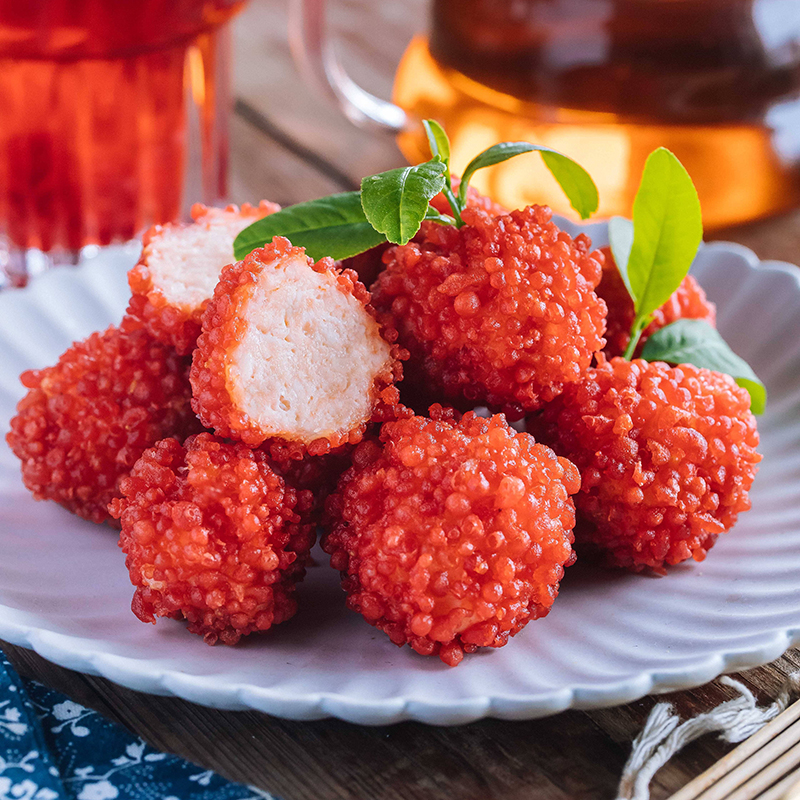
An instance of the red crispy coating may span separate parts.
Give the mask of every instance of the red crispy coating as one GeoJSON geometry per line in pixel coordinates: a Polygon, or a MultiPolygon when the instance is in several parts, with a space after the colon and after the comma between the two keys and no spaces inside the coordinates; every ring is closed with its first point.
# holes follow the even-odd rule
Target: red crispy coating
{"type": "Polygon", "coordinates": [[[274,461],[269,446],[263,449],[270,457],[274,467],[284,480],[298,492],[298,511],[304,520],[318,522],[326,499],[335,488],[342,473],[351,466],[354,447],[348,446],[334,452],[319,456],[306,455],[301,459],[274,461]]]}
{"type": "Polygon", "coordinates": [[[688,559],[703,560],[719,535],[732,527],[739,513],[750,508],[748,493],[761,457],[756,451],[759,439],[748,393],[728,376],[689,365],[672,367],[660,362],[601,358],[598,368],[587,370],[582,381],[569,387],[529,425],[538,438],[575,463],[582,474],[582,487],[575,499],[578,516],[576,539],[578,546],[601,555],[608,564],[638,571],[648,568],[663,574],[666,567],[688,559]]]}
{"type": "Polygon", "coordinates": [[[186,618],[189,631],[203,636],[207,643],[236,644],[241,637],[256,631],[264,631],[294,615],[297,605],[294,595],[297,582],[303,578],[314,538],[312,525],[302,524],[296,510],[297,494],[270,468],[267,456],[238,443],[228,444],[205,432],[187,439],[184,445],[169,437],[145,452],[121,484],[123,497],[112,502],[110,511],[123,522],[120,543],[135,591],[131,610],[141,621],[154,623],[157,617],[186,618]]]}
{"type": "Polygon", "coordinates": [[[346,472],[326,506],[330,528],[322,543],[334,568],[341,571],[349,606],[400,646],[406,643],[422,655],[437,655],[452,667],[479,647],[501,647],[529,621],[546,615],[557,595],[564,568],[573,562],[574,507],[570,496],[580,484],[576,468],[528,435],[514,431],[500,414],[485,420],[469,412],[458,422],[452,411],[431,407],[432,420],[418,416],[382,426],[380,441],[368,440],[357,447],[352,468],[346,472]]]}
{"type": "Polygon", "coordinates": [[[593,291],[601,276],[602,255],[590,252],[590,242],[583,234],[574,240],[555,226],[548,208],[533,206],[502,216],[492,216],[477,208],[465,209],[463,229],[424,222],[420,240],[390,249],[385,257],[387,266],[372,288],[373,302],[384,324],[399,331],[399,341],[410,353],[405,382],[422,394],[466,405],[485,404],[519,417],[522,411],[537,409],[557,396],[566,385],[577,380],[604,343],[605,305],[593,291]]]}
{"type": "MultiPolygon", "coordinates": [[[[299,451],[288,443],[271,441],[262,448],[270,457],[275,468],[289,484],[298,490],[298,495],[304,505],[302,513],[305,519],[319,521],[327,498],[334,490],[343,472],[351,467],[354,452],[357,445],[346,445],[319,456],[306,454],[301,456],[299,451]]],[[[383,422],[400,420],[413,416],[413,410],[405,406],[399,404],[386,409],[387,413],[383,422]]],[[[380,421],[368,426],[365,438],[377,436],[380,421]]]]}
{"type": "MultiPolygon", "coordinates": [[[[362,440],[369,422],[394,418],[402,409],[399,404],[399,392],[394,383],[402,378],[402,366],[400,360],[408,356],[398,345],[391,345],[392,362],[386,371],[375,376],[372,391],[374,416],[355,428],[317,439],[310,443],[293,439],[289,431],[285,437],[274,437],[260,429],[256,422],[238,409],[229,392],[227,381],[227,367],[232,353],[247,331],[246,310],[261,271],[278,259],[300,256],[306,258],[304,248],[293,247],[284,237],[275,237],[272,243],[253,251],[241,262],[228,266],[223,270],[212,300],[206,308],[203,319],[203,331],[198,340],[190,376],[193,389],[192,405],[202,421],[219,435],[240,440],[253,447],[265,445],[273,459],[281,463],[302,458],[306,455],[320,456],[347,445],[356,444],[362,440]]],[[[310,268],[319,273],[330,272],[335,274],[339,291],[350,294],[363,304],[368,314],[374,316],[369,293],[352,270],[337,270],[332,259],[324,258],[317,262],[307,259],[310,268]]],[[[394,331],[384,329],[383,334],[389,341],[397,336],[394,331]]]]}
{"type": "Polygon", "coordinates": [[[74,513],[98,524],[108,519],[107,505],[118,493],[118,484],[146,448],[168,435],[185,436],[203,429],[190,407],[191,392],[188,377],[190,360],[157,342],[143,331],[125,332],[113,327],[102,333],[96,333],[69,348],[52,367],[24,372],[20,381],[30,390],[19,403],[6,440],[21,461],[23,482],[37,499],[53,499],[74,513]]]}
{"type": "MultiPolygon", "coordinates": [[[[132,294],[123,324],[125,329],[145,328],[155,339],[172,346],[181,354],[190,354],[194,348],[201,329],[203,306],[199,308],[186,308],[172,304],[154,283],[148,265],[148,260],[151,254],[150,243],[159,237],[164,229],[181,226],[181,223],[168,223],[151,227],[143,236],[143,250],[139,262],[128,272],[128,281],[132,294]]],[[[223,211],[234,213],[254,221],[281,209],[277,204],[263,200],[256,206],[246,203],[240,207],[230,204],[223,211]]],[[[196,202],[191,209],[191,215],[196,225],[212,224],[219,210],[196,202]]]]}
{"type": "MultiPolygon", "coordinates": [[[[596,290],[597,294],[605,300],[608,309],[606,335],[607,342],[604,351],[607,357],[620,356],[624,353],[630,340],[630,331],[635,315],[633,302],[623,282],[609,248],[602,248],[606,259],[602,279],[596,290]]],[[[653,313],[653,322],[643,332],[635,353],[640,354],[646,339],[656,331],[681,318],[704,319],[714,327],[716,323],[716,306],[707,299],[704,291],[692,275],[687,275],[668,301],[653,313]]]]}

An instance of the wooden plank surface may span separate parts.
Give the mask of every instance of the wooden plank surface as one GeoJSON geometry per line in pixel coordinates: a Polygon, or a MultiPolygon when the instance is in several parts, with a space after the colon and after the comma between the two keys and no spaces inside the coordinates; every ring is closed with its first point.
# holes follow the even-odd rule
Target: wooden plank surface
{"type": "MultiPolygon", "coordinates": [[[[44,682],[121,723],[156,747],[175,753],[233,779],[249,783],[290,800],[468,800],[611,800],[632,740],[658,698],[649,697],[621,707],[584,712],[570,711],[546,719],[523,722],[485,720],[463,726],[439,728],[413,723],[368,728],[334,720],[291,722],[252,712],[224,712],[174,699],[139,694],[96,677],[81,675],[50,664],[31,652],[0,643],[20,673],[44,682]]],[[[652,800],[663,800],[720,758],[731,746],[707,736],[689,746],[657,774],[653,785],[652,800]]],[[[800,668],[800,654],[792,650],[773,664],[736,675],[765,702],[777,695],[785,675],[800,668]]],[[[734,695],[731,689],[715,681],[699,689],[665,695],[684,716],[695,715],[734,695]]]]}
{"type": "MultiPolygon", "coordinates": [[[[362,176],[405,163],[392,137],[372,134],[355,128],[336,110],[305,87],[292,61],[287,40],[287,3],[276,0],[254,0],[235,23],[234,86],[240,110],[253,110],[290,141],[323,159],[347,178],[352,186],[359,185],[362,176]]],[[[366,89],[386,98],[390,95],[393,72],[406,45],[415,31],[425,25],[427,0],[332,0],[330,27],[345,65],[366,89]]]]}
{"type": "MultiPolygon", "coordinates": [[[[570,711],[548,719],[525,722],[482,721],[465,726],[440,729],[413,723],[369,729],[334,720],[301,723],[275,719],[257,713],[215,711],[172,698],[151,697],[57,667],[20,648],[3,645],[17,669],[116,719],[157,747],[172,751],[236,780],[253,784],[290,800],[574,800],[612,799],[630,744],[657,699],[651,697],[621,707],[584,712],[570,711]]],[[[363,175],[404,163],[392,139],[357,130],[305,88],[290,59],[286,36],[286,3],[278,0],[253,0],[235,24],[235,79],[236,113],[232,122],[231,199],[239,202],[264,197],[286,204],[355,186],[363,175]]],[[[388,97],[393,69],[412,33],[425,25],[427,0],[332,0],[332,26],[340,31],[347,67],[370,90],[388,97]]],[[[761,257],[800,261],[800,211],[717,235],[752,246],[761,257]]],[[[652,797],[663,800],[713,763],[731,747],[708,736],[691,745],[656,775],[652,797]]],[[[799,651],[791,651],[773,664],[747,672],[741,678],[764,702],[776,696],[785,675],[800,667],[799,651]]],[[[684,716],[699,713],[731,696],[731,690],[716,683],[667,696],[684,716]]]]}

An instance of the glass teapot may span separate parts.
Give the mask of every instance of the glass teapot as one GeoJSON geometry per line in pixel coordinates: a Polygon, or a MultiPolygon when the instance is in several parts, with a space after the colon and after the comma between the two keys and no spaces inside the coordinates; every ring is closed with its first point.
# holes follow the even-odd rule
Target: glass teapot
{"type": "MultiPolygon", "coordinates": [[[[415,36],[402,58],[395,79],[392,103],[366,93],[345,74],[326,35],[325,0],[292,0],[291,39],[293,50],[307,77],[328,94],[354,124],[394,131],[403,154],[414,164],[429,157],[420,119],[431,117],[443,124],[451,138],[454,172],[463,169],[471,155],[500,140],[527,140],[553,147],[573,157],[592,173],[600,191],[600,215],[629,214],[645,158],[657,146],[673,150],[691,173],[700,195],[707,228],[720,228],[782,211],[800,202],[800,0],[432,0],[430,34],[415,36]]],[[[509,207],[543,202],[562,213],[568,210],[559,188],[534,156],[524,156],[476,174],[475,187],[509,207]]]]}

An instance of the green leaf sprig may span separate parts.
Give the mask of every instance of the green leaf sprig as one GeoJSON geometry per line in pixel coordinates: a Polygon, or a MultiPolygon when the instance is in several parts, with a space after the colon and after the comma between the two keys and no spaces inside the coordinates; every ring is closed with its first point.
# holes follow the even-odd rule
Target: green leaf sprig
{"type": "Polygon", "coordinates": [[[466,206],[469,182],[477,170],[498,164],[523,153],[540,152],[544,162],[565,193],[572,206],[584,220],[597,210],[599,199],[597,188],[586,170],[570,158],[550,148],[525,142],[503,142],[488,148],[475,157],[467,166],[463,173],[457,194],[452,191],[449,166],[450,144],[444,129],[434,120],[424,120],[424,126],[432,155],[441,159],[446,165],[446,187],[442,190],[451,206],[457,226],[462,226],[461,214],[466,206]]]}
{"type": "Polygon", "coordinates": [[[338,260],[363,252],[386,241],[386,237],[375,229],[367,219],[362,208],[360,192],[352,191],[337,194],[290,206],[258,220],[240,232],[234,242],[234,253],[236,260],[241,260],[255,249],[271,241],[274,236],[284,236],[296,246],[304,247],[309,255],[316,260],[326,255],[338,260]]]}
{"type": "Polygon", "coordinates": [[[609,226],[609,237],[613,254],[623,280],[634,302],[635,317],[625,358],[630,358],[635,350],[642,332],[650,323],[653,312],[666,302],[687,274],[701,242],[703,233],[701,210],[696,190],[688,173],[678,159],[667,149],[659,148],[648,156],[633,206],[633,222],[614,217],[609,226]]]}
{"type": "Polygon", "coordinates": [[[598,190],[586,170],[570,158],[550,148],[525,142],[503,142],[487,149],[473,159],[464,170],[459,188],[458,201],[462,209],[466,204],[468,183],[475,171],[503,162],[515,156],[530,152],[539,152],[545,164],[568,198],[572,208],[577,211],[582,219],[586,219],[597,210],[599,202],[598,190]]]}
{"type": "Polygon", "coordinates": [[[309,255],[316,260],[327,255],[339,260],[355,256],[384,242],[405,244],[417,233],[424,219],[459,227],[463,225],[461,215],[466,206],[469,181],[477,170],[500,163],[522,153],[538,152],[566,194],[572,207],[585,219],[598,208],[598,195],[596,187],[588,173],[570,158],[550,148],[523,142],[506,142],[488,148],[473,159],[465,170],[457,193],[452,190],[450,167],[450,142],[443,128],[433,120],[425,120],[423,124],[433,158],[422,164],[391,170],[364,178],[359,191],[342,193],[291,206],[254,222],[238,235],[234,243],[234,256],[239,260],[277,235],[286,236],[294,245],[304,247],[309,255]],[[451,214],[443,214],[429,204],[441,191],[450,204],[451,214]]]}
{"type": "MultiPolygon", "coordinates": [[[[445,184],[442,190],[452,210],[459,208],[458,202],[452,188],[452,179],[450,171],[450,143],[449,138],[440,124],[433,119],[427,119],[422,122],[426,134],[431,154],[434,158],[438,157],[445,165],[445,184]]],[[[460,211],[451,224],[461,224],[460,211]]],[[[436,211],[431,207],[430,211],[436,211]]]]}
{"type": "MultiPolygon", "coordinates": [[[[690,176],[675,155],[665,148],[658,148],[648,157],[633,207],[633,221],[616,216],[609,223],[609,243],[622,279],[633,301],[635,314],[630,333],[630,340],[623,357],[632,358],[643,332],[652,321],[653,313],[671,297],[688,273],[702,240],[703,230],[700,203],[690,176]]],[[[662,361],[674,364],[687,363],[728,374],[750,392],[752,412],[762,414],[766,404],[766,389],[747,363],[733,352],[716,329],[704,320],[681,319],[657,331],[646,340],[641,357],[648,361],[662,361]]]]}
{"type": "Polygon", "coordinates": [[[361,185],[361,204],[366,218],[376,231],[384,235],[388,241],[405,245],[417,232],[428,211],[430,200],[442,191],[445,186],[446,165],[437,155],[431,160],[420,165],[401,168],[364,178],[361,185]]]}

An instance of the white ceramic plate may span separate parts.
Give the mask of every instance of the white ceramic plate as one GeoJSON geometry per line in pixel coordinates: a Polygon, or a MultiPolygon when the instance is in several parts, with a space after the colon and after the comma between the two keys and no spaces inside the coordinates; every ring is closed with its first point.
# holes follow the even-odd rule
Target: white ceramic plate
{"type": "MultiPolygon", "coordinates": [[[[3,442],[0,446],[0,638],[28,647],[54,662],[151,693],[175,695],[210,706],[233,709],[251,708],[297,720],[333,716],[364,724],[384,724],[411,718],[438,724],[463,723],[486,716],[519,719],[552,714],[570,707],[585,708],[625,703],[646,694],[700,685],[721,673],[770,661],[800,639],[800,270],[787,264],[760,263],[750,251],[736,245],[710,244],[700,252],[694,272],[718,307],[718,324],[724,336],[766,382],[770,397],[767,413],[759,422],[764,460],[752,491],[753,508],[718,543],[704,564],[684,564],[663,578],[583,570],[580,565],[569,570],[551,615],[530,625],[504,648],[470,656],[455,670],[396,646],[345,607],[337,577],[320,551],[300,591],[297,618],[235,648],[209,647],[174,621],[162,620],[155,626],[141,624],[128,609],[132,593],[114,531],[84,522],[52,503],[34,502],[20,482],[18,463],[3,442]]],[[[136,257],[130,249],[109,249],[75,270],[57,269],[39,278],[27,289],[0,293],[0,429],[4,435],[22,389],[16,377],[23,369],[51,364],[73,340],[118,320],[127,300],[124,272],[136,257]]],[[[596,244],[604,244],[605,227],[590,226],[596,244]]]]}

